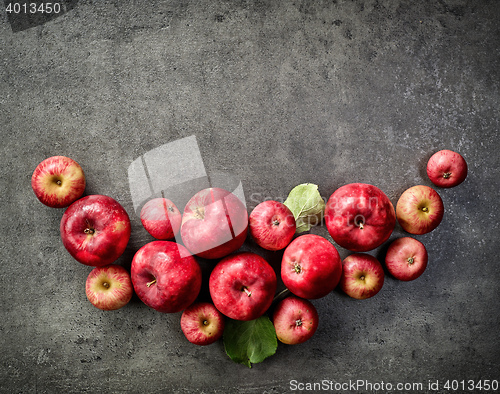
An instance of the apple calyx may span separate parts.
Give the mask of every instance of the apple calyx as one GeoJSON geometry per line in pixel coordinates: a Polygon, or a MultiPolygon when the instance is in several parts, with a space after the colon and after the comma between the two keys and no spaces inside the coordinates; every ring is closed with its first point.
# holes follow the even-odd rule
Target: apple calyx
{"type": "Polygon", "coordinates": [[[203,220],[205,216],[204,209],[204,207],[200,206],[201,207],[196,207],[196,209],[194,211],[194,215],[196,219],[203,220]]]}
{"type": "Polygon", "coordinates": [[[443,178],[448,179],[449,179],[452,174],[451,172],[448,172],[443,174],[443,178]]]}
{"type": "Polygon", "coordinates": [[[156,278],[153,279],[153,280],[147,283],[146,284],[146,285],[148,288],[155,283],[156,283],[156,278]]]}
{"type": "Polygon", "coordinates": [[[415,262],[414,261],[413,257],[409,257],[407,260],[409,265],[411,265],[415,262]]]}
{"type": "Polygon", "coordinates": [[[296,327],[300,327],[302,325],[302,321],[301,319],[297,319],[295,322],[296,327]]]}
{"type": "Polygon", "coordinates": [[[300,265],[298,265],[300,264],[296,262],[295,264],[294,262],[294,269],[295,273],[300,274],[302,271],[302,269],[300,265]]]}
{"type": "Polygon", "coordinates": [[[423,207],[420,209],[424,212],[428,212],[429,208],[428,210],[428,207],[423,207]]]}
{"type": "Polygon", "coordinates": [[[110,284],[107,282],[103,282],[102,285],[103,287],[108,288],[110,287],[110,284]]]}
{"type": "Polygon", "coordinates": [[[365,281],[365,276],[363,275],[362,274],[359,278],[360,280],[365,281]]]}
{"type": "Polygon", "coordinates": [[[93,235],[95,233],[95,229],[91,228],[92,227],[88,227],[84,229],[84,233],[88,235],[93,235]]]}

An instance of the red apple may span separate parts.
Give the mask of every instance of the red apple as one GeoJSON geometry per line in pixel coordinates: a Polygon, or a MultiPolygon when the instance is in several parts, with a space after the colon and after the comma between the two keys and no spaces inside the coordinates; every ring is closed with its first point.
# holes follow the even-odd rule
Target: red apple
{"type": "Polygon", "coordinates": [[[81,197],[84,193],[86,182],[84,173],[81,167],[77,162],[70,158],[62,156],[53,156],[42,161],[36,168],[32,175],[31,182],[32,188],[39,201],[50,207],[59,208],[66,207],[81,197]]]}
{"type": "Polygon", "coordinates": [[[430,180],[437,186],[445,188],[448,188],[456,186],[460,184],[466,179],[468,170],[467,164],[464,158],[460,154],[450,150],[441,150],[432,155],[427,164],[427,173],[430,180]]]}
{"type": "Polygon", "coordinates": [[[159,240],[166,240],[173,239],[178,232],[180,228],[182,217],[181,213],[173,202],[168,199],[162,198],[156,198],[147,202],[142,208],[140,214],[141,222],[150,235],[159,240]]]}
{"type": "Polygon", "coordinates": [[[181,328],[185,336],[191,343],[202,346],[212,344],[222,337],[225,324],[224,317],[213,304],[206,302],[199,302],[191,305],[183,311],[180,322],[181,328]]]}
{"type": "Polygon", "coordinates": [[[398,221],[404,230],[409,233],[419,235],[428,233],[435,229],[441,223],[444,213],[444,208],[442,200],[438,193],[433,189],[427,186],[421,185],[417,185],[406,190],[400,197],[397,203],[396,209],[396,213],[398,221]]]}
{"type": "Polygon", "coordinates": [[[296,223],[293,214],[287,206],[280,202],[268,200],[257,205],[251,213],[249,217],[249,227],[251,236],[260,247],[268,250],[275,251],[283,249],[291,242],[296,230],[296,223]]]}
{"type": "Polygon", "coordinates": [[[313,336],[317,329],[319,320],[318,312],[314,306],[310,301],[292,296],[290,296],[279,302],[274,311],[273,316],[273,322],[278,340],[283,343],[291,345],[305,342],[313,336]]]}
{"type": "Polygon", "coordinates": [[[395,211],[391,202],[384,192],[372,185],[360,183],[353,183],[342,186],[331,195],[325,207],[325,223],[329,233],[337,244],[352,251],[361,252],[372,250],[388,240],[394,229],[396,221],[395,211]]]}
{"type": "Polygon", "coordinates": [[[395,278],[404,281],[410,281],[419,277],[426,270],[428,259],[428,255],[425,247],[423,243],[411,237],[403,237],[395,240],[391,243],[387,251],[385,259],[385,263],[388,270],[395,278]]]}
{"type": "Polygon", "coordinates": [[[230,318],[244,321],[253,320],[264,314],[271,305],[277,286],[277,280],[275,272],[265,259],[255,253],[243,252],[225,257],[214,267],[209,280],[209,290],[214,304],[219,311],[230,318]]]}
{"type": "Polygon", "coordinates": [[[127,270],[121,266],[112,264],[106,266],[94,268],[87,277],[86,284],[86,294],[89,301],[97,308],[107,311],[119,309],[126,305],[130,301],[133,294],[133,289],[130,276],[127,270]]]}
{"type": "Polygon", "coordinates": [[[178,312],[186,308],[194,302],[200,292],[202,280],[201,268],[195,259],[183,246],[171,241],[152,241],[139,249],[133,257],[131,268],[131,276],[134,289],[139,298],[148,306],[160,312],[169,313],[178,312]]]}
{"type": "Polygon", "coordinates": [[[110,264],[117,260],[125,250],[131,234],[131,226],[128,214],[118,202],[109,196],[99,195],[90,195],[77,200],[67,208],[62,217],[60,225],[60,231],[63,244],[73,258],[83,264],[91,266],[102,266],[110,264]]]}
{"type": "Polygon", "coordinates": [[[312,234],[306,234],[298,237],[291,242],[285,250],[282,258],[281,271],[281,277],[285,285],[291,292],[297,296],[308,299],[317,299],[325,296],[333,290],[337,285],[340,279],[342,268],[342,263],[338,252],[332,243],[320,236],[312,234]]]}
{"type": "Polygon", "coordinates": [[[356,253],[350,255],[344,259],[342,275],[340,282],[340,286],[341,290],[351,297],[357,299],[366,299],[375,296],[382,288],[384,281],[384,271],[380,262],[374,257],[368,254],[362,253],[356,253]]]}
{"type": "Polygon", "coordinates": [[[215,259],[224,257],[240,248],[246,239],[248,227],[248,214],[244,204],[233,194],[223,189],[217,188],[208,188],[197,193],[188,202],[184,210],[181,227],[181,237],[184,244],[190,252],[203,258],[215,259]]]}

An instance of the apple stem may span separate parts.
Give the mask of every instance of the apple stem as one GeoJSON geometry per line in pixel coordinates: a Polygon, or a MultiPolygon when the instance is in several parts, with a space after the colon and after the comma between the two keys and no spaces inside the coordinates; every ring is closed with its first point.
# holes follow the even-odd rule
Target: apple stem
{"type": "Polygon", "coordinates": [[[151,281],[146,284],[148,288],[155,283],[156,283],[156,277],[155,279],[151,281]]]}
{"type": "Polygon", "coordinates": [[[285,288],[285,289],[279,292],[273,299],[273,303],[279,300],[285,295],[290,292],[288,288],[285,288]]]}
{"type": "Polygon", "coordinates": [[[443,174],[443,178],[447,179],[450,178],[451,174],[452,173],[448,172],[443,174]]]}
{"type": "Polygon", "coordinates": [[[252,293],[251,294],[251,290],[250,292],[247,287],[243,287],[242,291],[244,291],[248,297],[250,297],[252,293]]]}

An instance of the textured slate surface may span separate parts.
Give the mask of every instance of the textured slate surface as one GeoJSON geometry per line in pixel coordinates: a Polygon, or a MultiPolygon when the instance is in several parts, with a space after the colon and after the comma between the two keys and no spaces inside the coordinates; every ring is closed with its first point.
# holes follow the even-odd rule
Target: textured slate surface
{"type": "MultiPolygon", "coordinates": [[[[0,130],[2,141],[0,160],[1,297],[0,342],[1,349],[0,392],[205,392],[278,393],[291,391],[291,379],[302,383],[362,381],[423,384],[421,392],[428,392],[428,382],[439,380],[441,393],[446,379],[500,379],[498,275],[499,105],[500,2],[452,0],[414,2],[410,1],[165,1],[67,2],[65,14],[30,28],[12,25],[2,10],[0,21],[0,130]],[[426,160],[440,148],[459,151],[469,163],[469,178],[456,189],[439,190],[446,208],[444,222],[432,233],[417,237],[427,246],[430,257],[428,269],[416,282],[404,283],[387,276],[383,290],[374,298],[356,302],[336,291],[314,302],[321,316],[317,334],[303,346],[279,346],[277,354],[251,369],[232,363],[220,343],[202,348],[187,343],[179,327],[180,314],[166,315],[150,310],[135,297],[129,305],[116,312],[102,312],[92,307],[85,297],[84,284],[89,268],[74,262],[61,244],[58,227],[63,210],[48,209],[37,201],[30,187],[31,174],[38,163],[51,155],[68,155],[80,163],[87,174],[87,194],[108,194],[122,203],[132,218],[133,231],[129,246],[118,262],[128,268],[134,252],[151,239],[135,214],[126,171],[132,162],[155,147],[195,134],[208,175],[225,174],[242,181],[249,211],[265,198],[284,199],[295,184],[315,182],[326,199],[340,185],[353,182],[373,183],[386,192],[394,205],[403,190],[418,183],[432,186],[425,173],[426,160]]],[[[277,268],[281,254],[263,253],[249,241],[243,248],[261,253],[277,268]]],[[[310,231],[330,239],[324,225],[310,231]]],[[[385,246],[370,252],[383,260],[385,246]]],[[[390,239],[405,235],[399,226],[390,239]]],[[[338,246],[342,258],[350,253],[338,246]]],[[[203,261],[205,276],[211,267],[203,261]]]]}

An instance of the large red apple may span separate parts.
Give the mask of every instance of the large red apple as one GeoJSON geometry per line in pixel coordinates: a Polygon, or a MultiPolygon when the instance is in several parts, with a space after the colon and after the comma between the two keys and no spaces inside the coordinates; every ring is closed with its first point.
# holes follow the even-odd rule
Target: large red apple
{"type": "Polygon", "coordinates": [[[372,250],[388,240],[394,229],[396,221],[394,207],[385,193],[373,185],[361,183],[353,183],[342,186],[331,195],[325,207],[325,224],[334,241],[341,246],[352,251],[361,252],[372,250]]]}
{"type": "Polygon", "coordinates": [[[208,345],[215,342],[222,337],[225,325],[224,317],[212,303],[204,302],[196,302],[183,311],[180,322],[181,328],[185,336],[191,343],[202,346],[208,345]]]}
{"type": "Polygon", "coordinates": [[[343,268],[342,275],[339,286],[349,296],[356,299],[366,299],[374,296],[383,288],[385,274],[381,263],[374,257],[365,253],[355,253],[345,258],[343,262],[343,268]]]}
{"type": "Polygon", "coordinates": [[[225,257],[214,267],[209,280],[209,288],[213,303],[221,313],[233,319],[246,321],[256,319],[265,313],[272,303],[277,287],[276,275],[273,269],[265,259],[255,253],[243,252],[225,257]]]}
{"type": "Polygon", "coordinates": [[[173,239],[178,232],[180,228],[182,217],[181,213],[173,202],[165,198],[156,198],[147,202],[142,208],[140,214],[141,222],[150,235],[159,240],[166,240],[173,239]]]}
{"type": "Polygon", "coordinates": [[[294,236],[296,229],[296,223],[293,214],[287,206],[282,203],[277,201],[268,200],[259,204],[254,208],[249,217],[249,227],[251,236],[259,246],[265,249],[275,251],[285,248],[291,241],[294,236]]]}
{"type": "Polygon", "coordinates": [[[317,329],[319,320],[318,312],[314,306],[310,301],[293,296],[290,296],[279,302],[274,311],[273,316],[273,322],[278,340],[286,344],[292,345],[302,343],[310,339],[315,333],[317,329]]]}
{"type": "Polygon", "coordinates": [[[85,189],[86,181],[84,173],[80,165],[72,159],[64,156],[52,156],[42,161],[36,168],[32,175],[31,182],[32,188],[37,198],[45,205],[56,208],[66,207],[78,199],[83,195],[85,189]]]}
{"type": "Polygon", "coordinates": [[[134,289],[139,298],[148,306],[160,312],[169,313],[178,312],[186,308],[194,302],[200,292],[202,280],[201,268],[195,259],[183,246],[171,241],[152,241],[139,249],[134,256],[131,267],[131,276],[134,289]]]}
{"type": "Polygon", "coordinates": [[[308,299],[317,299],[325,296],[335,288],[340,280],[342,268],[342,263],[339,254],[334,245],[324,238],[318,235],[312,234],[306,234],[298,237],[290,243],[285,250],[282,258],[281,271],[281,277],[286,287],[294,294],[300,297],[308,299]]]}
{"type": "Polygon", "coordinates": [[[184,244],[191,253],[207,259],[215,259],[224,257],[240,248],[246,239],[248,227],[248,214],[245,206],[237,196],[223,189],[217,188],[207,188],[194,195],[185,206],[181,227],[181,237],[184,244]]]}
{"type": "Polygon", "coordinates": [[[430,180],[437,186],[445,188],[448,188],[456,186],[460,184],[466,179],[468,170],[467,164],[464,158],[459,153],[449,150],[441,150],[432,155],[427,164],[427,173],[430,180]]]}
{"type": "Polygon", "coordinates": [[[406,190],[399,198],[396,208],[396,213],[398,221],[404,230],[409,233],[419,235],[428,233],[435,229],[442,221],[444,213],[444,207],[442,199],[436,191],[430,187],[422,185],[417,185],[406,190]]]}
{"type": "Polygon", "coordinates": [[[403,281],[410,281],[415,279],[422,275],[427,266],[428,260],[428,254],[423,243],[411,237],[403,237],[395,240],[391,243],[386,253],[385,262],[388,271],[396,278],[403,281]]]}
{"type": "Polygon", "coordinates": [[[131,227],[129,217],[124,208],[115,200],[109,196],[99,195],[90,195],[77,200],[67,208],[62,217],[60,225],[60,231],[63,244],[73,258],[83,264],[91,266],[104,266],[112,263],[122,255],[126,248],[131,234],[131,227]]]}
{"type": "Polygon", "coordinates": [[[107,311],[119,309],[126,305],[130,301],[133,294],[133,289],[130,275],[124,267],[112,264],[106,266],[94,268],[89,274],[86,281],[86,294],[89,301],[97,308],[107,311]]]}

